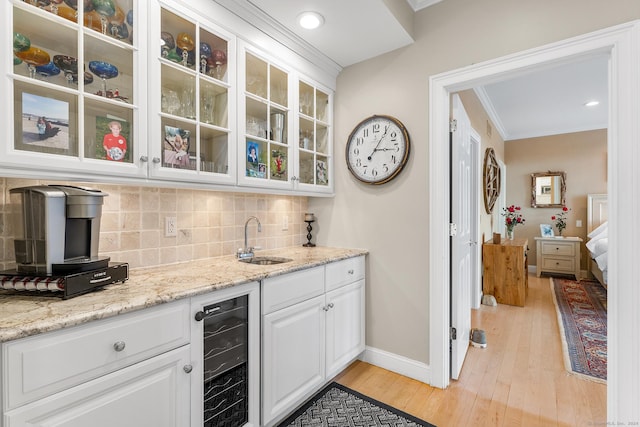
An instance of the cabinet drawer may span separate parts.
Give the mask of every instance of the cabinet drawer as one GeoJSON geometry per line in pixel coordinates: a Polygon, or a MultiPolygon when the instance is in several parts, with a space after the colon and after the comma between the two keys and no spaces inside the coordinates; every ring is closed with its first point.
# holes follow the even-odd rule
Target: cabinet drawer
{"type": "Polygon", "coordinates": [[[570,243],[560,243],[542,242],[542,253],[545,255],[552,255],[573,256],[575,253],[574,244],[570,243]]]}
{"type": "Polygon", "coordinates": [[[542,259],[542,270],[545,271],[559,271],[557,272],[565,271],[569,273],[574,273],[575,268],[574,263],[574,259],[558,258],[552,258],[546,257],[542,259]]]}
{"type": "Polygon", "coordinates": [[[305,300],[315,297],[324,293],[325,277],[325,268],[323,266],[296,272],[273,278],[268,278],[263,281],[262,296],[262,302],[263,314],[267,314],[305,300]]]}
{"type": "Polygon", "coordinates": [[[332,263],[326,265],[326,290],[327,292],[353,282],[365,278],[365,256],[359,256],[361,257],[352,258],[332,263]]]}
{"type": "Polygon", "coordinates": [[[152,308],[137,312],[97,321],[83,325],[10,342],[3,346],[3,354],[6,390],[5,401],[6,409],[11,409],[23,404],[71,387],[165,352],[183,345],[189,343],[189,305],[186,301],[152,308]],[[123,343],[125,347],[117,351],[116,343],[123,343]]]}

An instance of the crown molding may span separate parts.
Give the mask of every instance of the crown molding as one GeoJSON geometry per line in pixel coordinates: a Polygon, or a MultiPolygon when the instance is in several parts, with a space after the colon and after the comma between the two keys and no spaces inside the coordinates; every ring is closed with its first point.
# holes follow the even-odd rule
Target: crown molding
{"type": "Polygon", "coordinates": [[[443,0],[407,0],[412,9],[416,12],[420,10],[441,2],[443,0]]]}

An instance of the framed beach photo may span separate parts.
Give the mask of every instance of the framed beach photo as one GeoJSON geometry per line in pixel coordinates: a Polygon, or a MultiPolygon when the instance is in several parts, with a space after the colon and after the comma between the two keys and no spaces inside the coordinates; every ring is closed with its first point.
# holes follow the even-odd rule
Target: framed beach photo
{"type": "Polygon", "coordinates": [[[77,144],[75,120],[76,102],[73,97],[63,93],[53,95],[46,93],[39,88],[24,88],[18,83],[14,95],[16,99],[15,124],[15,148],[21,150],[52,154],[59,154],[73,156],[77,155],[77,144]]]}
{"type": "Polygon", "coordinates": [[[540,224],[540,229],[542,238],[543,237],[554,237],[554,233],[553,226],[549,224],[540,224]]]}

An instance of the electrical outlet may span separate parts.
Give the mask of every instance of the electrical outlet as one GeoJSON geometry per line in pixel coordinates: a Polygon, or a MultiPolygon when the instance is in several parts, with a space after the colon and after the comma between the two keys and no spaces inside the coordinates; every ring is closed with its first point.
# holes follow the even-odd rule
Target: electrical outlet
{"type": "Polygon", "coordinates": [[[173,237],[177,236],[177,218],[175,217],[165,217],[165,237],[173,237]]]}
{"type": "Polygon", "coordinates": [[[288,230],[289,226],[289,219],[287,215],[284,215],[282,219],[282,230],[284,231],[288,230]]]}
{"type": "Polygon", "coordinates": [[[578,228],[582,227],[582,220],[576,220],[576,227],[578,228]]]}

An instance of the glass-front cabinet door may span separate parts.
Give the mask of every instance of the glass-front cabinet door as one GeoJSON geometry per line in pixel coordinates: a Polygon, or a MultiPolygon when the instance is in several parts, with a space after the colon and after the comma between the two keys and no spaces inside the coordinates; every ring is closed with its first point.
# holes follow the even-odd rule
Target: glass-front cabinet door
{"type": "Polygon", "coordinates": [[[241,118],[238,124],[238,128],[241,135],[238,154],[239,163],[238,184],[251,186],[292,189],[293,151],[291,147],[291,126],[290,101],[291,97],[290,72],[283,67],[267,59],[263,56],[245,47],[239,55],[239,67],[241,71],[242,87],[239,107],[241,118]]]}
{"type": "Polygon", "coordinates": [[[11,28],[12,40],[6,42],[4,64],[10,67],[2,84],[3,93],[12,99],[4,120],[13,120],[13,127],[7,122],[5,143],[1,144],[3,153],[1,162],[36,169],[91,172],[95,174],[122,175],[146,175],[146,166],[139,158],[147,153],[140,127],[141,117],[140,105],[145,103],[146,91],[138,82],[145,66],[140,60],[140,34],[146,34],[145,20],[138,18],[146,14],[146,2],[130,0],[39,1],[5,1],[0,8],[5,23],[11,28]]]}
{"type": "Polygon", "coordinates": [[[298,83],[298,142],[297,147],[298,181],[297,179],[298,189],[319,192],[333,192],[332,133],[332,94],[329,90],[320,88],[312,83],[301,80],[298,83]]]}
{"type": "Polygon", "coordinates": [[[151,28],[149,71],[150,124],[149,141],[151,157],[150,176],[161,178],[223,184],[235,184],[235,143],[233,130],[235,126],[235,38],[183,6],[169,2],[159,2],[153,12],[152,22],[158,22],[157,26],[151,28]]]}

